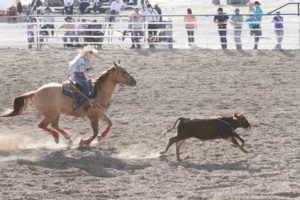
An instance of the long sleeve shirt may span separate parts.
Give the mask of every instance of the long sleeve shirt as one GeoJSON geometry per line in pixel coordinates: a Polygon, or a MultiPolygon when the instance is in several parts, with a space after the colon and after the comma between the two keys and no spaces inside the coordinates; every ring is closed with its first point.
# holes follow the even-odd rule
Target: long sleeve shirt
{"type": "Polygon", "coordinates": [[[145,18],[145,21],[150,22],[155,22],[159,21],[159,15],[156,10],[152,8],[148,8],[147,10],[143,11],[143,13],[142,13],[145,18]]]}
{"type": "Polygon", "coordinates": [[[73,60],[69,62],[69,64],[68,73],[73,80],[74,80],[74,76],[76,72],[82,72],[88,81],[90,79],[87,73],[87,70],[91,68],[91,63],[89,59],[84,56],[80,54],[78,54],[73,60]]]}
{"type": "Polygon", "coordinates": [[[262,20],[262,16],[263,12],[261,8],[258,6],[257,7],[253,9],[253,12],[255,16],[257,22],[260,22],[262,20]]]}

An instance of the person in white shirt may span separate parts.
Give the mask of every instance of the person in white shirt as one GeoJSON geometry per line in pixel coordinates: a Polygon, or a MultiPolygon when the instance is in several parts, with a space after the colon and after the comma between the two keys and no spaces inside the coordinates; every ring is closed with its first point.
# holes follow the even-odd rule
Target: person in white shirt
{"type": "Polygon", "coordinates": [[[158,28],[159,22],[159,15],[155,9],[153,8],[151,4],[148,4],[147,7],[147,9],[142,12],[144,13],[142,13],[145,18],[145,22],[146,20],[148,23],[148,36],[149,47],[151,48],[155,48],[154,44],[153,44],[155,41],[155,37],[157,33],[156,29],[158,28]]]}
{"type": "Polygon", "coordinates": [[[74,6],[73,8],[74,4],[74,0],[64,0],[64,11],[65,11],[67,15],[69,15],[73,14],[73,12],[74,6]]]}
{"type": "Polygon", "coordinates": [[[112,2],[110,8],[110,13],[109,22],[114,22],[115,20],[115,15],[118,15],[120,11],[126,7],[126,4],[122,1],[124,0],[116,0],[112,2]]]}
{"type": "Polygon", "coordinates": [[[135,8],[135,11],[130,15],[129,20],[129,29],[131,30],[132,34],[131,38],[132,40],[132,44],[131,49],[134,49],[135,47],[136,46],[139,50],[141,47],[140,43],[139,45],[140,40],[144,35],[144,30],[143,32],[144,24],[144,17],[140,14],[139,9],[140,8],[135,8]]]}

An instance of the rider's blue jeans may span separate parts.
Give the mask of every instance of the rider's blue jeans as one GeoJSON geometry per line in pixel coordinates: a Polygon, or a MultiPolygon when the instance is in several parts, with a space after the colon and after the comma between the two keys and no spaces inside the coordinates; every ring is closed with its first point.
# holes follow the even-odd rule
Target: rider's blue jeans
{"type": "Polygon", "coordinates": [[[85,101],[88,96],[90,89],[89,83],[88,82],[83,72],[75,72],[74,78],[77,85],[78,85],[82,88],[81,89],[82,94],[81,95],[80,93],[75,102],[75,107],[76,109],[80,109],[82,105],[83,105],[85,101]]]}

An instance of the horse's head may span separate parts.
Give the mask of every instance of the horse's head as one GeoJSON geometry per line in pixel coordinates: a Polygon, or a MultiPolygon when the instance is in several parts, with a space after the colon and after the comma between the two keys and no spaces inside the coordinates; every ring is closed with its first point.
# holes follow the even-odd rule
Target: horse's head
{"type": "Polygon", "coordinates": [[[120,61],[117,62],[119,63],[113,62],[114,66],[111,73],[112,77],[116,83],[123,85],[135,86],[136,85],[136,81],[125,69],[120,66],[120,61]]]}

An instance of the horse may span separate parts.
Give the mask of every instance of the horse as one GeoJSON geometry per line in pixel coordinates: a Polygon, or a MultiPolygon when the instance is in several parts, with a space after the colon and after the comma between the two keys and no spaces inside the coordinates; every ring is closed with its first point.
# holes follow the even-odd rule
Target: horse
{"type": "Polygon", "coordinates": [[[59,127],[59,121],[61,113],[69,116],[86,117],[89,119],[93,131],[93,135],[87,139],[81,139],[79,145],[89,145],[97,136],[99,141],[107,135],[112,125],[111,121],[105,114],[108,108],[114,89],[118,84],[123,85],[134,86],[136,85],[136,81],[125,69],[120,66],[120,61],[117,63],[113,61],[113,66],[101,74],[98,78],[94,80],[96,95],[95,99],[89,101],[91,105],[84,109],[76,110],[74,108],[74,98],[62,94],[62,83],[49,83],[42,86],[34,91],[27,92],[15,98],[14,99],[13,109],[9,109],[0,115],[2,117],[10,117],[22,114],[28,106],[30,101],[36,109],[43,117],[43,119],[38,126],[40,128],[44,130],[53,136],[55,142],[59,144],[59,133],[67,140],[71,142],[71,135],[69,134],[59,127]],[[107,124],[107,128],[103,131],[101,136],[98,135],[98,123],[100,119],[104,120],[107,124]],[[52,128],[47,128],[50,123],[52,128]]]}

